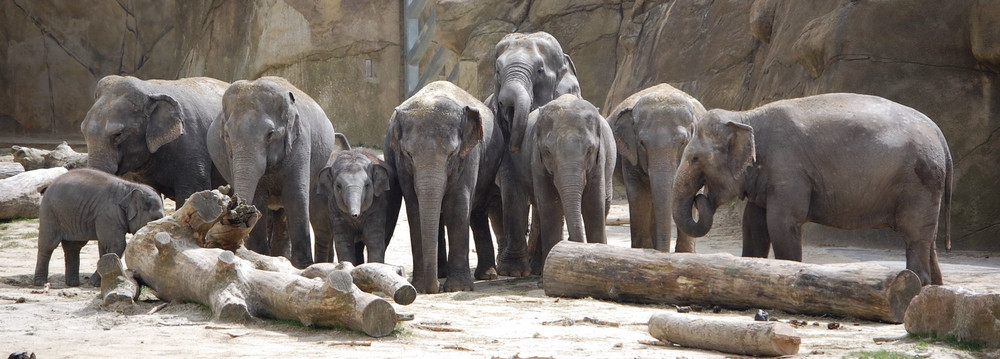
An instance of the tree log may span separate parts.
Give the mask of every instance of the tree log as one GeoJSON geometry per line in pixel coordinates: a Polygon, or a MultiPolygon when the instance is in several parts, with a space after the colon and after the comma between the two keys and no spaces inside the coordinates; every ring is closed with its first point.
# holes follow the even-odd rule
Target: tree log
{"type": "Polygon", "coordinates": [[[797,354],[802,339],[796,335],[794,328],[785,323],[775,322],[757,322],[735,321],[718,318],[713,318],[691,314],[681,314],[669,312],[663,312],[652,315],[648,324],[649,334],[662,341],[674,343],[686,347],[713,350],[742,355],[765,356],[780,356],[797,354]]]}
{"type": "Polygon", "coordinates": [[[927,286],[912,300],[904,318],[904,326],[908,333],[919,335],[931,335],[943,338],[952,337],[961,342],[966,342],[987,347],[1000,348],[1000,297],[1000,292],[976,292],[962,287],[946,286],[927,286]]]}
{"type": "Polygon", "coordinates": [[[648,249],[636,249],[562,241],[553,248],[545,262],[543,281],[545,293],[550,296],[583,297],[642,303],[693,304],[711,304],[737,309],[754,308],[778,309],[801,314],[846,316],[901,324],[908,303],[921,289],[920,279],[911,271],[868,267],[846,268],[808,264],[791,261],[737,257],[727,254],[666,253],[648,249]]]}
{"type": "Polygon", "coordinates": [[[0,162],[0,179],[8,178],[25,172],[24,167],[20,163],[12,162],[0,162]]]}
{"type": "Polygon", "coordinates": [[[107,306],[119,302],[134,304],[140,293],[141,288],[135,280],[131,271],[125,269],[124,264],[116,253],[107,253],[100,258],[98,264],[98,272],[102,278],[101,285],[101,296],[103,305],[107,306]]]}
{"type": "MultiPolygon", "coordinates": [[[[217,248],[202,248],[199,243],[219,242],[232,243],[232,238],[211,238],[210,233],[237,236],[242,231],[216,227],[253,228],[232,215],[230,198],[217,190],[196,193],[172,215],[148,224],[136,234],[126,247],[125,260],[140,282],[152,288],[163,301],[192,301],[210,306],[217,320],[244,320],[251,317],[265,317],[297,320],[308,326],[343,326],[376,337],[388,335],[395,328],[396,314],[391,304],[379,297],[363,292],[354,285],[352,275],[346,271],[333,271],[321,280],[310,279],[295,273],[269,271],[257,269],[254,263],[236,256],[233,252],[217,248]]],[[[258,213],[243,219],[256,222],[258,213]]]]}
{"type": "Polygon", "coordinates": [[[23,165],[24,169],[28,171],[38,169],[61,167],[72,169],[86,167],[88,154],[75,151],[64,141],[53,150],[46,150],[20,146],[12,146],[11,151],[15,161],[23,165]]]}
{"type": "Polygon", "coordinates": [[[341,262],[336,264],[330,263],[316,263],[302,271],[302,275],[308,278],[319,278],[334,270],[345,270],[350,272],[353,278],[353,282],[363,291],[370,292],[380,291],[392,297],[397,304],[406,305],[410,304],[415,300],[416,294],[415,288],[405,279],[405,272],[402,267],[381,263],[367,263],[361,264],[356,267],[349,262],[341,262]]]}
{"type": "Polygon", "coordinates": [[[57,177],[67,172],[64,167],[28,171],[5,179],[0,179],[0,219],[21,218],[37,218],[39,214],[39,207],[41,199],[40,188],[45,188],[57,177]]]}

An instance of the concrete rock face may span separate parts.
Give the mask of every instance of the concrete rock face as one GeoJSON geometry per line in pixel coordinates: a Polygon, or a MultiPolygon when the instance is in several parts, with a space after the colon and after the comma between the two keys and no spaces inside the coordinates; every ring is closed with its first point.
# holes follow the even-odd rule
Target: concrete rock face
{"type": "Polygon", "coordinates": [[[908,333],[920,335],[933,335],[943,338],[952,336],[960,341],[974,343],[988,347],[1000,348],[1000,293],[977,293],[960,287],[940,286],[927,286],[915,297],[911,300],[904,317],[904,326],[908,333]]]}

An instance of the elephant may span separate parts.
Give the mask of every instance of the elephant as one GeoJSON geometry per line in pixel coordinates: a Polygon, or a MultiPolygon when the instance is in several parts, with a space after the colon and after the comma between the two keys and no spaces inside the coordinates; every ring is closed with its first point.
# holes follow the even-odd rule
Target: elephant
{"type": "MultiPolygon", "coordinates": [[[[98,240],[100,256],[112,252],[122,257],[126,244],[125,233],[134,233],[151,221],[164,217],[163,204],[159,194],[150,186],[128,181],[94,169],[78,168],[57,177],[51,184],[41,190],[43,195],[40,203],[39,220],[38,254],[33,282],[34,286],[43,286],[48,280],[48,268],[52,253],[61,242],[65,257],[66,286],[79,286],[80,251],[87,241],[98,240]]],[[[92,285],[100,287],[100,275],[96,272],[89,278],[92,285]]]]}
{"type": "Polygon", "coordinates": [[[617,157],[614,136],[608,123],[591,103],[574,95],[566,94],[533,111],[529,116],[521,150],[512,156],[514,166],[521,175],[519,182],[535,210],[539,233],[538,244],[532,246],[530,262],[533,273],[540,274],[546,257],[553,246],[563,239],[563,226],[565,220],[571,241],[594,243],[606,243],[605,221],[612,199],[612,176],[617,157]]]}
{"type": "Polygon", "coordinates": [[[88,149],[88,167],[119,176],[124,175],[151,186],[166,197],[175,200],[178,207],[182,206],[188,197],[195,192],[213,188],[226,183],[213,164],[206,143],[206,134],[211,123],[222,112],[222,97],[229,84],[219,80],[203,77],[187,78],[176,80],[142,80],[134,77],[110,75],[101,79],[96,86],[95,101],[81,125],[88,149]]]}
{"type": "MultiPolygon", "coordinates": [[[[628,97],[609,114],[608,121],[613,130],[619,156],[619,161],[629,203],[631,242],[632,248],[652,248],[663,251],[669,250],[672,217],[671,212],[671,198],[674,179],[681,155],[690,138],[693,124],[707,112],[698,100],[682,91],[664,83],[647,88],[628,97]]],[[[678,229],[675,252],[695,252],[694,239],[678,229]]]]}
{"type": "Polygon", "coordinates": [[[335,135],[333,126],[323,110],[311,97],[281,77],[265,77],[252,81],[242,80],[234,82],[224,93],[222,114],[209,127],[207,142],[211,158],[222,174],[232,184],[235,195],[249,200],[264,213],[264,209],[270,209],[265,226],[258,225],[252,230],[246,243],[247,248],[259,253],[288,256],[295,267],[304,268],[313,263],[310,232],[310,205],[310,190],[320,170],[325,166],[334,147],[335,135]],[[287,226],[287,234],[282,230],[287,226]]]}
{"type": "Polygon", "coordinates": [[[738,196],[746,201],[743,217],[743,257],[767,257],[771,246],[777,259],[802,261],[801,226],[806,221],[843,229],[891,228],[902,236],[906,246],[906,268],[916,273],[923,285],[943,283],[935,249],[939,212],[943,205],[945,234],[950,248],[950,214],[953,174],[953,162],[948,145],[942,133],[932,120],[916,110],[880,97],[845,93],[832,93],[774,102],[749,111],[737,112],[713,109],[695,124],[693,137],[683,154],[674,185],[673,218],[681,230],[696,238],[710,231],[716,206],[738,196]],[[691,207],[697,207],[698,219],[694,220],[691,207]],[[704,187],[705,193],[697,194],[704,187]]]}
{"type": "Polygon", "coordinates": [[[395,172],[399,190],[406,203],[406,211],[409,221],[413,260],[413,284],[417,291],[424,293],[473,290],[473,278],[469,266],[469,230],[471,226],[478,256],[478,263],[475,275],[477,279],[496,279],[493,247],[487,210],[495,197],[495,180],[504,146],[498,124],[494,121],[492,112],[481,102],[457,86],[444,80],[429,84],[398,106],[390,120],[384,142],[385,161],[395,172]],[[447,275],[444,283],[439,289],[438,278],[441,273],[447,275]],[[443,228],[447,228],[447,254],[445,248],[443,228]]]}
{"type": "MultiPolygon", "coordinates": [[[[580,86],[577,78],[575,65],[569,55],[565,54],[559,42],[551,35],[545,32],[537,32],[529,34],[515,33],[506,35],[495,47],[495,72],[493,93],[485,102],[495,115],[508,149],[502,160],[497,181],[501,189],[502,205],[502,216],[490,215],[503,221],[498,235],[499,257],[497,261],[497,270],[500,275],[513,276],[525,276],[531,273],[527,259],[527,245],[523,234],[527,232],[528,199],[518,182],[521,175],[513,168],[511,156],[518,152],[523,141],[528,115],[533,110],[564,94],[580,95],[580,86]]],[[[533,231],[532,238],[536,238],[537,231],[533,231]]]]}
{"type": "Polygon", "coordinates": [[[323,210],[311,215],[316,236],[316,261],[334,261],[334,251],[339,262],[348,261],[357,266],[365,262],[364,252],[367,247],[368,262],[384,263],[386,249],[395,227],[400,205],[398,201],[400,196],[396,195],[395,211],[390,213],[391,184],[396,181],[394,171],[371,150],[360,148],[349,149],[349,144],[346,151],[334,151],[324,169],[320,170],[315,188],[315,199],[326,206],[311,206],[323,210]]]}

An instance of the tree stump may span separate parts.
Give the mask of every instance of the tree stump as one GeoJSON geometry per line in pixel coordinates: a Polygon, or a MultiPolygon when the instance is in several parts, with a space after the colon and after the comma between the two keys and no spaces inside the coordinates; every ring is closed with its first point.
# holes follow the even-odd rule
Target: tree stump
{"type": "Polygon", "coordinates": [[[912,301],[907,309],[904,319],[904,326],[908,333],[920,335],[934,335],[940,337],[953,337],[962,342],[969,342],[987,347],[1000,348],[1000,298],[1000,293],[978,293],[961,287],[943,286],[926,286],[912,301]]]}
{"type": "Polygon", "coordinates": [[[44,189],[57,177],[67,172],[66,168],[59,167],[27,171],[9,178],[0,179],[0,219],[23,218],[38,218],[41,195],[38,189],[44,189]]]}
{"type": "Polygon", "coordinates": [[[797,354],[802,339],[797,336],[793,327],[786,323],[774,322],[741,322],[689,314],[681,314],[670,312],[663,312],[652,315],[648,324],[649,334],[662,341],[673,343],[686,347],[713,350],[742,355],[765,356],[780,356],[797,354]]]}
{"type": "Polygon", "coordinates": [[[543,273],[543,283],[546,296],[589,297],[618,301],[683,305],[690,304],[711,304],[734,308],[773,308],[795,313],[852,317],[900,324],[910,300],[920,291],[921,283],[915,274],[908,270],[894,270],[882,268],[841,268],[789,261],[737,257],[725,254],[666,253],[648,249],[636,249],[562,241],[554,247],[547,258],[543,273]]]}
{"type": "MultiPolygon", "coordinates": [[[[196,302],[209,306],[217,320],[244,320],[251,317],[265,317],[297,320],[308,326],[343,326],[376,337],[388,335],[395,327],[396,315],[392,305],[381,298],[362,291],[355,286],[351,274],[342,270],[332,271],[321,280],[310,279],[295,273],[257,269],[258,264],[239,257],[231,251],[217,248],[202,248],[200,243],[215,243],[242,244],[242,239],[259,217],[259,213],[251,214],[238,210],[240,204],[232,205],[229,197],[218,190],[197,192],[172,215],[148,224],[136,234],[126,247],[125,261],[141,283],[152,288],[162,300],[196,302]]],[[[240,245],[236,252],[247,253],[240,245]]]]}

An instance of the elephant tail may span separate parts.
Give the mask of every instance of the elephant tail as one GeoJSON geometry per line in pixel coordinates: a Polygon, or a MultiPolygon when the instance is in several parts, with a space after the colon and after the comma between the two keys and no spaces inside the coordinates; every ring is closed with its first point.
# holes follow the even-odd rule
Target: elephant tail
{"type": "Polygon", "coordinates": [[[943,197],[943,208],[945,225],[946,251],[951,251],[951,211],[953,182],[953,174],[954,170],[953,165],[953,160],[950,151],[945,143],[946,165],[946,170],[945,185],[943,197]]]}

